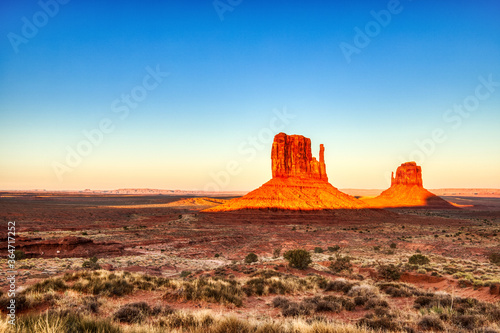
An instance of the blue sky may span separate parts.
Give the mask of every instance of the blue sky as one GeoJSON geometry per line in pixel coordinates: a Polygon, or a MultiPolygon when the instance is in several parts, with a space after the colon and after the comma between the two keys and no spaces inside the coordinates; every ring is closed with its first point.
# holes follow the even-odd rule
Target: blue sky
{"type": "Polygon", "coordinates": [[[500,187],[500,86],[494,84],[500,80],[500,4],[496,1],[399,1],[349,1],[326,4],[320,1],[218,1],[219,13],[212,1],[130,1],[114,2],[92,1],[5,1],[0,6],[1,32],[0,63],[0,189],[63,189],[140,187],[190,189],[251,190],[271,178],[269,131],[299,134],[312,138],[313,154],[317,156],[319,143],[324,143],[328,175],[333,185],[342,188],[387,188],[389,173],[405,160],[415,159],[423,166],[424,184],[427,188],[452,187],[500,187]],[[347,59],[340,46],[344,42],[356,48],[356,34],[360,29],[370,41],[347,59]],[[108,132],[94,138],[98,144],[92,144],[83,132],[95,133],[103,119],[111,121],[108,132]],[[278,112],[294,115],[277,126],[269,127],[278,112]],[[384,26],[376,22],[372,13],[391,13],[384,26]],[[139,98],[132,108],[120,99],[133,93],[139,98]],[[470,110],[460,114],[449,110],[466,103],[470,110]],[[68,163],[68,150],[80,155],[68,163]],[[156,82],[151,76],[151,71],[163,73],[156,82]],[[26,21],[39,31],[30,35],[26,21]],[[436,129],[441,135],[438,143],[431,135],[436,129]],[[474,97],[478,88],[482,99],[474,97]],[[229,173],[228,164],[237,166],[229,173]]]}

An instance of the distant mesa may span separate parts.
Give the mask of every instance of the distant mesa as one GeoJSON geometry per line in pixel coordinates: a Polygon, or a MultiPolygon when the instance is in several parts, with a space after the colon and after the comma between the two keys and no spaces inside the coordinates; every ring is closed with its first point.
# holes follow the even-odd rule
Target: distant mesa
{"type": "Polygon", "coordinates": [[[374,198],[362,198],[363,201],[373,208],[421,207],[428,208],[451,209],[456,208],[455,206],[425,189],[423,186],[421,167],[414,162],[408,162],[400,165],[396,171],[396,176],[392,172],[391,179],[391,187],[383,192],[378,196],[374,198]]]}
{"type": "Polygon", "coordinates": [[[288,135],[284,133],[280,133],[275,136],[271,153],[272,174],[273,178],[258,188],[239,198],[230,200],[221,205],[204,210],[204,212],[220,212],[242,210],[291,210],[300,211],[342,209],[359,209],[368,208],[365,203],[340,191],[329,183],[324,160],[324,146],[320,144],[319,161],[311,155],[311,139],[298,135],[288,135]]]}

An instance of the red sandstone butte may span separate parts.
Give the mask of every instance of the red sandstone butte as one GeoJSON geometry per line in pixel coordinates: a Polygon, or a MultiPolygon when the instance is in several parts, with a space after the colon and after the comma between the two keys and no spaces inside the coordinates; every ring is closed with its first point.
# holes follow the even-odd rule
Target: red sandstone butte
{"type": "Polygon", "coordinates": [[[340,191],[329,183],[324,160],[324,146],[320,144],[320,151],[319,162],[312,156],[310,139],[300,135],[288,135],[284,133],[280,133],[275,136],[271,153],[272,179],[253,191],[240,198],[233,199],[221,205],[204,210],[204,212],[219,212],[249,209],[272,210],[287,210],[302,211],[336,209],[356,209],[367,208],[366,204],[359,200],[340,191]]]}
{"type": "Polygon", "coordinates": [[[287,135],[284,133],[280,133],[275,136],[271,153],[272,167],[272,174],[273,178],[280,178],[297,177],[323,180],[327,181],[326,168],[324,160],[324,148],[323,144],[320,145],[319,162],[312,156],[311,149],[311,140],[301,135],[287,135]]]}
{"type": "Polygon", "coordinates": [[[417,166],[416,162],[408,162],[400,165],[397,169],[396,173],[396,177],[394,177],[394,172],[392,173],[391,178],[391,186],[396,185],[404,185],[411,186],[415,185],[421,187],[423,187],[421,166],[417,166]]]}
{"type": "Polygon", "coordinates": [[[383,192],[378,197],[372,198],[362,198],[371,208],[409,207],[422,207],[429,208],[450,209],[457,208],[450,203],[428,191],[423,186],[421,167],[414,162],[408,162],[400,165],[396,171],[396,176],[392,172],[391,181],[391,187],[383,192]]]}

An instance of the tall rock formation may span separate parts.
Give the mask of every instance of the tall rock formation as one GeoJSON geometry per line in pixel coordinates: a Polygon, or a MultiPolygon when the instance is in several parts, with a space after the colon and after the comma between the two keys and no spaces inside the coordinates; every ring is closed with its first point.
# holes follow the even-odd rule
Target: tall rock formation
{"type": "Polygon", "coordinates": [[[396,185],[404,185],[411,186],[415,185],[421,187],[423,187],[421,166],[417,166],[416,162],[408,162],[400,165],[397,169],[396,173],[396,177],[394,177],[394,172],[392,173],[391,178],[391,186],[396,185]]]}
{"type": "Polygon", "coordinates": [[[247,209],[276,210],[294,210],[299,211],[333,209],[359,209],[368,207],[363,202],[353,197],[341,192],[330,184],[328,180],[324,158],[324,146],[320,144],[319,161],[312,156],[310,139],[300,135],[288,135],[280,133],[275,136],[271,152],[272,179],[253,191],[240,198],[233,199],[221,205],[203,211],[208,212],[221,212],[247,209]]]}
{"type": "Polygon", "coordinates": [[[320,145],[319,162],[312,156],[311,147],[311,140],[300,135],[287,135],[284,133],[280,133],[275,136],[272,148],[271,156],[272,164],[272,174],[273,178],[278,177],[284,178],[293,177],[297,177],[323,180],[327,181],[326,168],[324,160],[324,148],[323,144],[320,145]]]}
{"type": "Polygon", "coordinates": [[[450,203],[428,191],[423,186],[421,167],[414,162],[408,162],[400,165],[396,171],[396,176],[392,172],[391,179],[391,187],[383,192],[378,197],[372,198],[362,198],[363,201],[373,208],[421,207],[428,208],[450,209],[457,208],[450,203]]]}

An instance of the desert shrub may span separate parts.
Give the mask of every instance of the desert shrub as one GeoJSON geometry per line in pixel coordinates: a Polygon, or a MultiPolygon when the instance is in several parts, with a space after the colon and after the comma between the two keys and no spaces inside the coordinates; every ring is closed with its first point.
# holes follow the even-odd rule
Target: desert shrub
{"type": "Polygon", "coordinates": [[[84,268],[93,269],[91,270],[96,270],[101,268],[99,264],[97,263],[98,259],[99,258],[95,257],[96,256],[92,257],[87,260],[86,260],[82,263],[82,267],[84,268]]]}
{"type": "Polygon", "coordinates": [[[314,253],[322,253],[325,251],[320,247],[315,247],[314,249],[314,253]]]}
{"type": "Polygon", "coordinates": [[[94,314],[99,312],[100,303],[99,302],[98,297],[94,296],[85,296],[87,297],[83,297],[82,302],[83,307],[82,310],[92,313],[94,313],[94,314]]]}
{"type": "Polygon", "coordinates": [[[275,248],[273,251],[273,257],[275,258],[279,258],[281,254],[282,249],[280,246],[279,248],[275,248]]]}
{"type": "Polygon", "coordinates": [[[425,316],[424,316],[419,320],[418,325],[419,327],[425,330],[433,330],[442,331],[446,328],[443,322],[439,317],[431,315],[427,315],[425,316]]]}
{"type": "Polygon", "coordinates": [[[278,307],[281,308],[286,306],[289,302],[289,300],[283,297],[280,296],[273,298],[272,303],[273,307],[278,308],[278,307]]]}
{"type": "Polygon", "coordinates": [[[254,253],[253,252],[249,253],[244,259],[245,263],[249,264],[255,262],[259,261],[258,260],[258,256],[254,253]]]}
{"type": "Polygon", "coordinates": [[[290,302],[285,305],[285,306],[281,308],[281,312],[284,317],[296,317],[304,315],[310,315],[314,309],[314,305],[308,302],[294,303],[296,302],[290,302]]]}
{"type": "Polygon", "coordinates": [[[377,284],[377,287],[384,292],[389,295],[393,297],[402,297],[421,296],[425,293],[412,285],[395,282],[383,282],[377,284]]]}
{"type": "Polygon", "coordinates": [[[377,297],[379,296],[379,292],[377,288],[373,286],[365,284],[363,284],[352,287],[348,293],[348,296],[355,297],[361,296],[364,297],[377,297]]]}
{"type": "MultiPolygon", "coordinates": [[[[418,309],[423,308],[431,308],[450,307],[453,301],[451,296],[448,293],[439,293],[432,294],[432,293],[417,297],[414,301],[414,307],[418,309]]],[[[455,304],[460,303],[461,299],[459,298],[454,298],[455,304]]]]}
{"type": "Polygon", "coordinates": [[[489,258],[490,262],[496,265],[500,265],[500,253],[496,252],[489,254],[489,258]]]}
{"type": "Polygon", "coordinates": [[[308,251],[301,249],[298,249],[294,250],[290,250],[285,252],[284,254],[284,258],[288,261],[290,266],[295,268],[302,269],[306,269],[312,262],[310,253],[308,251]]]}
{"type": "Polygon", "coordinates": [[[395,243],[391,243],[390,246],[391,249],[396,249],[397,248],[397,244],[395,243]]]}
{"type": "Polygon", "coordinates": [[[24,251],[20,250],[16,250],[12,253],[14,254],[14,259],[17,261],[21,260],[26,259],[26,255],[24,251]]]}
{"type": "Polygon", "coordinates": [[[329,267],[332,271],[336,273],[340,273],[344,271],[350,272],[352,271],[352,267],[351,258],[347,256],[337,256],[335,261],[332,261],[329,267]]]}
{"type": "Polygon", "coordinates": [[[339,245],[335,245],[333,246],[329,246],[328,249],[329,252],[336,252],[340,250],[340,246],[339,245]]]}
{"type": "Polygon", "coordinates": [[[340,278],[333,281],[329,281],[325,287],[325,291],[340,291],[346,293],[350,292],[348,291],[356,284],[341,278],[340,278]]]}
{"type": "Polygon", "coordinates": [[[114,313],[113,318],[114,320],[125,323],[138,323],[143,321],[146,317],[152,313],[151,307],[145,302],[139,302],[127,304],[121,307],[114,313]]]}
{"type": "Polygon", "coordinates": [[[379,275],[382,279],[392,281],[399,280],[401,276],[401,273],[400,268],[392,264],[387,264],[389,265],[380,265],[378,268],[378,273],[379,275]]]}
{"type": "Polygon", "coordinates": [[[455,325],[468,330],[472,330],[483,325],[486,321],[485,317],[481,315],[455,315],[457,316],[453,316],[452,321],[455,325]]]}
{"type": "Polygon", "coordinates": [[[420,254],[415,254],[411,256],[408,261],[410,265],[425,265],[430,263],[430,261],[428,257],[424,255],[420,254]]]}
{"type": "Polygon", "coordinates": [[[191,275],[191,271],[181,271],[180,276],[182,278],[189,277],[187,276],[191,275]]]}
{"type": "Polygon", "coordinates": [[[400,327],[398,323],[396,322],[391,318],[387,317],[383,317],[373,316],[368,315],[358,321],[358,324],[365,327],[375,330],[380,331],[394,331],[399,329],[400,327]]]}
{"type": "Polygon", "coordinates": [[[379,246],[375,246],[373,247],[374,251],[380,251],[381,247],[379,246]]]}

